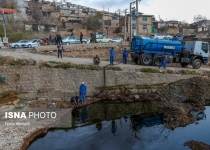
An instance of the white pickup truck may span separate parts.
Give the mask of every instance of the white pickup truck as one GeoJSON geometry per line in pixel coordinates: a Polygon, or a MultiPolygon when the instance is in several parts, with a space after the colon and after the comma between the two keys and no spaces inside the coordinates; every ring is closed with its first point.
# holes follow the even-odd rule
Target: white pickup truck
{"type": "Polygon", "coordinates": [[[157,39],[161,40],[166,39],[166,36],[165,36],[161,34],[154,34],[150,36],[152,37],[151,38],[157,39]]]}
{"type": "Polygon", "coordinates": [[[112,39],[108,38],[104,35],[104,36],[100,38],[96,38],[96,42],[99,43],[108,43],[112,41],[112,39]]]}

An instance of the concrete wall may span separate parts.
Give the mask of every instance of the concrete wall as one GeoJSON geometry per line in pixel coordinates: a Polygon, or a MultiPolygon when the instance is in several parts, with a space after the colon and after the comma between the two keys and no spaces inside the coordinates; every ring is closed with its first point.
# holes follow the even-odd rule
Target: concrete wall
{"type": "MultiPolygon", "coordinates": [[[[21,66],[23,67],[15,66],[0,66],[0,76],[5,76],[5,83],[0,82],[0,93],[6,91],[24,91],[28,92],[29,91],[33,92],[44,91],[49,91],[54,92],[52,91],[68,92],[73,95],[78,94],[78,90],[81,82],[84,81],[88,88],[88,95],[94,95],[100,92],[94,88],[99,87],[103,87],[104,82],[103,71],[85,70],[80,70],[72,68],[68,69],[50,68],[41,68],[34,66],[21,66]]],[[[112,71],[110,70],[106,72],[107,81],[106,84],[107,86],[124,85],[136,85],[149,84],[168,83],[183,79],[191,78],[192,76],[172,74],[150,73],[135,72],[131,70],[126,72],[120,71],[112,71]]]]}

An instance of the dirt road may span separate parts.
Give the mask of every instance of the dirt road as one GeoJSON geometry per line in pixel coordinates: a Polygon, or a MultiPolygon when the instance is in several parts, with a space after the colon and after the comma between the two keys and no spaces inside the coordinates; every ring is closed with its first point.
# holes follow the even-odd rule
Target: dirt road
{"type": "MultiPolygon", "coordinates": [[[[30,52],[30,49],[9,49],[5,48],[1,49],[0,50],[0,55],[3,56],[11,56],[17,58],[27,59],[29,58],[33,59],[37,61],[48,61],[65,62],[69,62],[75,64],[81,64],[92,65],[93,63],[93,59],[91,58],[83,58],[69,57],[57,58],[56,56],[40,54],[30,52]]],[[[135,65],[134,63],[130,62],[127,63],[129,64],[124,64],[117,62],[115,62],[116,65],[122,68],[129,68],[129,70],[132,69],[139,68],[137,69],[144,68],[153,68],[157,69],[159,67],[153,66],[147,66],[135,65]]],[[[167,69],[174,70],[181,70],[186,69],[191,70],[196,70],[191,68],[193,67],[190,65],[186,68],[182,68],[182,67],[178,65],[174,67],[173,65],[168,64],[167,67],[167,69]]],[[[210,71],[210,66],[209,66],[205,65],[207,66],[203,66],[199,69],[195,71],[203,70],[206,71],[210,71]]],[[[100,66],[105,66],[109,64],[109,61],[101,61],[99,65],[100,66]]]]}

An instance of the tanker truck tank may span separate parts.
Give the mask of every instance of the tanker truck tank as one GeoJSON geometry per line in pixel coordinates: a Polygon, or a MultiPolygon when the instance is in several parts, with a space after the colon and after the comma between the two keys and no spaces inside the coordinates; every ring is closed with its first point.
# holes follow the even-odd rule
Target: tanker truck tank
{"type": "Polygon", "coordinates": [[[131,44],[131,49],[133,52],[137,52],[137,53],[141,52],[153,54],[164,54],[162,53],[170,54],[175,52],[179,52],[183,50],[183,45],[180,41],[176,40],[165,40],[149,39],[145,39],[141,37],[134,37],[131,44]]]}

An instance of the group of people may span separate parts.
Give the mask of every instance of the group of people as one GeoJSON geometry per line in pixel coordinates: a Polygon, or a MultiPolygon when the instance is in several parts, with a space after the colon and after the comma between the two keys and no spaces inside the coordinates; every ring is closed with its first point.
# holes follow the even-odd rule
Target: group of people
{"type": "MultiPolygon", "coordinates": [[[[114,64],[115,52],[113,46],[109,52],[110,58],[110,65],[113,66],[114,66],[114,64]]],[[[123,51],[122,56],[123,54],[123,64],[127,64],[127,57],[129,52],[130,51],[125,48],[123,51]]]]}
{"type": "MultiPolygon", "coordinates": [[[[55,38],[55,44],[57,45],[58,51],[58,58],[61,57],[62,59],[62,53],[64,49],[62,43],[62,38],[60,34],[57,34],[55,38]]],[[[80,42],[83,43],[83,34],[84,33],[80,32],[80,42]]]]}

